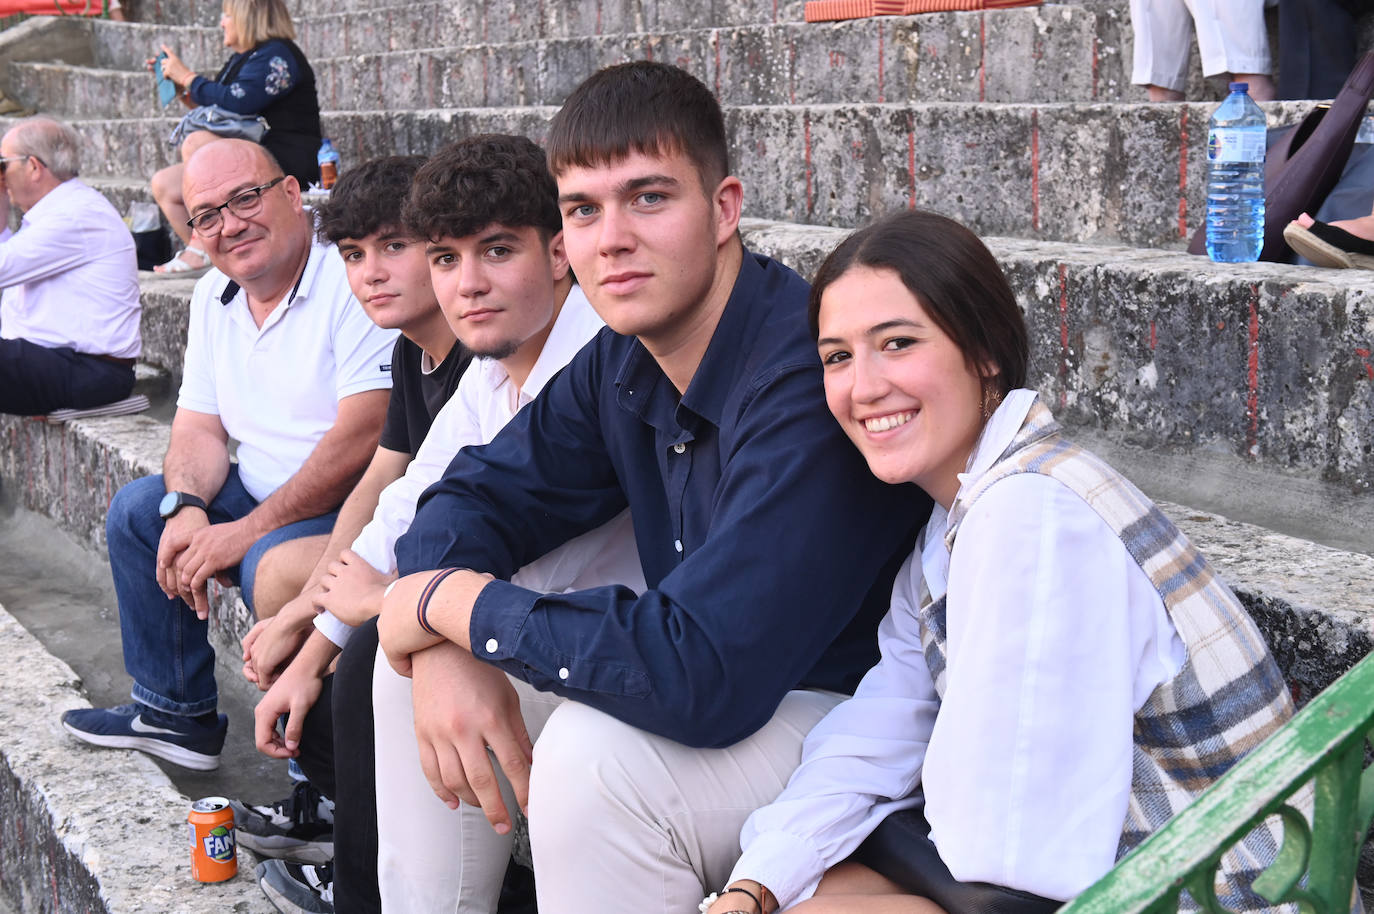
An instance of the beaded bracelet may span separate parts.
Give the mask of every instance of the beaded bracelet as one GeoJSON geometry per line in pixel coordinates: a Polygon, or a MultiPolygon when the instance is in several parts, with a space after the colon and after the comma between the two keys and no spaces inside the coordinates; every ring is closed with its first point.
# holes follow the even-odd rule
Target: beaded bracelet
{"type": "Polygon", "coordinates": [[[430,600],[443,580],[448,576],[460,570],[456,567],[446,569],[439,572],[427,583],[417,603],[417,621],[421,628],[428,633],[437,637],[443,636],[427,622],[427,610],[430,600]]]}

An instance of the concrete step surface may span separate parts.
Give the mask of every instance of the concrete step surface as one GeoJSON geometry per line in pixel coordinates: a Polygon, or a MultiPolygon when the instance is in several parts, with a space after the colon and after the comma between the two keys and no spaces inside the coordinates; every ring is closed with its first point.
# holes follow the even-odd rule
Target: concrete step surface
{"type": "MultiPolygon", "coordinates": [[[[747,211],[759,217],[820,225],[854,226],[891,209],[909,206],[935,207],[972,225],[979,233],[1039,240],[1181,248],[1204,213],[1207,105],[1199,104],[886,104],[739,106],[725,109],[734,172],[745,182],[747,211]]],[[[326,112],[322,124],[348,165],[382,151],[428,154],[446,142],[478,132],[514,132],[543,140],[554,107],[517,104],[508,107],[326,112]]],[[[148,174],[172,162],[174,152],[165,142],[175,118],[89,119],[75,122],[87,142],[86,175],[148,174]]],[[[1272,125],[1297,123],[1313,103],[1287,102],[1266,105],[1272,125]]],[[[522,72],[488,74],[489,83],[502,81],[497,97],[522,98],[522,72]]]]}
{"type": "MultiPolygon", "coordinates": [[[[451,46],[439,34],[423,49],[390,50],[384,37],[357,45],[359,53],[308,46],[323,108],[335,110],[387,110],[521,104],[558,105],[585,76],[603,66],[641,58],[670,61],[687,69],[712,86],[725,105],[829,104],[864,101],[1059,102],[1144,99],[1144,91],[1128,85],[1118,19],[1070,6],[1048,6],[981,13],[953,13],[820,24],[791,23],[658,33],[534,40],[509,44],[451,46]]],[[[97,68],[37,62],[10,64],[11,95],[31,105],[49,104],[63,117],[148,117],[160,114],[151,77],[143,69],[153,31],[122,48],[99,38],[109,28],[97,30],[97,68]]]]}

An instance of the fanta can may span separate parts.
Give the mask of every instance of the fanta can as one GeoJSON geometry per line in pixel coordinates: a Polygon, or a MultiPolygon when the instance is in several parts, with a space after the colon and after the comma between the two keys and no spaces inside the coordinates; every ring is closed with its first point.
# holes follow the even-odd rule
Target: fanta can
{"type": "Polygon", "coordinates": [[[237,875],[237,861],[233,811],[225,797],[208,797],[195,801],[192,805],[188,820],[191,849],[191,866],[193,878],[200,882],[222,882],[237,875]]]}

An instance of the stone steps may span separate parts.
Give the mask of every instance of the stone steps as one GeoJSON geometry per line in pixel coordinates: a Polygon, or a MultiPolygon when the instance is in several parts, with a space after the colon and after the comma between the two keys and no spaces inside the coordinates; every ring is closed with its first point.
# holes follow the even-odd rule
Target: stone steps
{"type": "MultiPolygon", "coordinates": [[[[1047,396],[1062,420],[1156,483],[1163,497],[1181,501],[1358,551],[1374,553],[1365,519],[1374,508],[1374,433],[1374,310],[1365,273],[1267,264],[1222,265],[1180,253],[990,237],[987,241],[1006,271],[1027,317],[1033,350],[1028,383],[1047,396]],[[1251,515],[1254,485],[1265,485],[1275,493],[1251,515]],[[1165,463],[1188,472],[1172,476],[1151,469],[1165,463]]],[[[143,362],[179,378],[192,281],[143,279],[143,362]]],[[[749,219],[743,233],[749,247],[779,258],[808,276],[847,230],[749,219]]]]}
{"type": "Polygon", "coordinates": [[[190,879],[186,817],[191,803],[150,759],[138,752],[111,752],[76,748],[57,722],[64,710],[91,706],[82,694],[82,681],[0,606],[0,662],[8,672],[0,686],[0,822],[7,843],[0,859],[0,908],[11,902],[17,911],[179,914],[189,911],[234,911],[243,914],[271,914],[275,909],[253,883],[253,855],[240,850],[238,878],[218,884],[199,884],[190,879]]]}
{"type": "MultiPolygon", "coordinates": [[[[1203,213],[1207,104],[1071,104],[1043,105],[928,103],[752,106],[725,109],[734,169],[746,186],[747,211],[759,217],[819,225],[854,226],[891,209],[913,205],[938,209],[968,223],[983,234],[1057,241],[1181,248],[1203,213]]],[[[383,116],[372,110],[326,112],[323,125],[347,164],[386,151],[427,154],[453,139],[480,132],[517,132],[542,140],[554,109],[545,105],[392,111],[383,116]]],[[[78,120],[77,124],[88,143],[87,175],[149,174],[172,161],[172,151],[164,141],[175,120],[164,118],[78,120]]],[[[1292,102],[1266,105],[1272,123],[1297,123],[1312,103],[1292,102]]],[[[520,93],[516,84],[501,92],[505,98],[520,93]]]]}
{"type": "MultiPolygon", "coordinates": [[[[714,87],[722,103],[731,106],[924,101],[1039,103],[1144,100],[1143,91],[1129,85],[1119,20],[1076,7],[1059,5],[980,13],[953,13],[820,24],[791,23],[459,46],[445,43],[443,35],[429,35],[429,45],[394,49],[387,33],[354,44],[364,53],[352,54],[346,41],[303,43],[315,70],[322,107],[334,110],[383,110],[513,104],[558,105],[585,75],[605,65],[643,58],[673,61],[714,87]]],[[[97,69],[48,63],[11,64],[10,84],[14,95],[33,105],[49,99],[65,117],[151,117],[160,113],[144,62],[157,30],[104,27],[93,34],[97,69]]],[[[189,43],[185,55],[189,61],[212,60],[218,55],[189,43]]],[[[178,46],[175,36],[157,36],[178,46]]]]}

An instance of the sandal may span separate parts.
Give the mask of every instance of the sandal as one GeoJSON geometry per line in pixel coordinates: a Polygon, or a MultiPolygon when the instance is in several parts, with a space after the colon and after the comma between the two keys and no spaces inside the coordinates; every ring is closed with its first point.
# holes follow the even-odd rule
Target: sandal
{"type": "Polygon", "coordinates": [[[1318,266],[1333,268],[1345,268],[1374,269],[1374,242],[1361,238],[1333,225],[1315,220],[1310,227],[1304,228],[1296,222],[1289,223],[1284,229],[1283,238],[1298,253],[1318,266]]]}
{"type": "Polygon", "coordinates": [[[189,244],[185,249],[179,252],[171,259],[165,263],[154,268],[154,275],[161,277],[190,278],[198,277],[209,271],[212,265],[206,253],[201,249],[189,244]],[[186,255],[192,255],[200,260],[201,265],[195,266],[186,255]]]}

